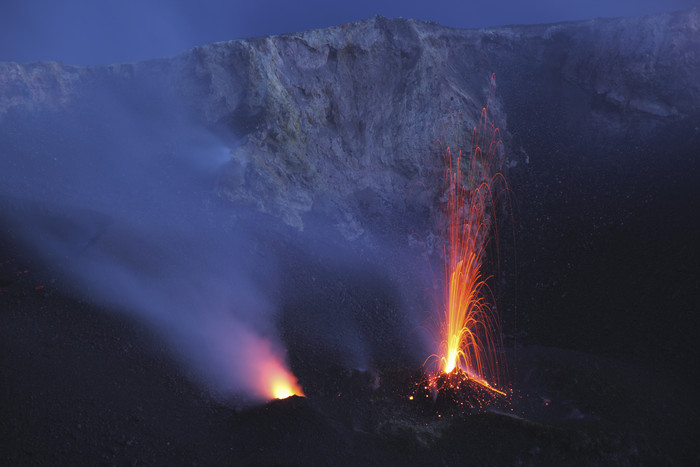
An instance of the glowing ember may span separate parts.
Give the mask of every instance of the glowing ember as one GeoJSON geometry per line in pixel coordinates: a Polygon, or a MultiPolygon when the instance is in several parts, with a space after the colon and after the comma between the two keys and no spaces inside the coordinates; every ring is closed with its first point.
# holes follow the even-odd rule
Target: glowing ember
{"type": "Polygon", "coordinates": [[[449,146],[444,151],[445,164],[446,208],[445,280],[441,309],[438,318],[440,342],[438,354],[430,357],[438,362],[439,372],[430,379],[431,387],[440,390],[447,383],[453,389],[460,387],[459,381],[466,379],[493,393],[506,395],[491,384],[499,384],[499,363],[496,359],[496,348],[500,342],[497,317],[489,299],[493,296],[486,282],[491,278],[482,276],[482,270],[495,216],[494,207],[494,188],[498,182],[505,183],[502,174],[495,169],[499,162],[500,145],[499,130],[488,121],[488,106],[483,109],[478,127],[473,131],[471,152],[467,153],[458,148],[455,155],[449,146]],[[461,165],[464,158],[468,164],[465,171],[461,165]],[[463,169],[467,179],[463,181],[463,169]]]}

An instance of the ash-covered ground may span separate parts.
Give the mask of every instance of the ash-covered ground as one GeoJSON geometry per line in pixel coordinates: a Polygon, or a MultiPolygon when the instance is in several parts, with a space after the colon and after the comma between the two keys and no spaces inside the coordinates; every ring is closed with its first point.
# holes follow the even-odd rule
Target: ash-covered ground
{"type": "Polygon", "coordinates": [[[693,439],[697,426],[692,388],[683,378],[659,377],[660,373],[622,361],[559,348],[529,345],[518,347],[516,389],[512,406],[475,414],[408,399],[417,369],[385,367],[366,372],[329,364],[322,369],[305,367],[302,354],[292,359],[308,397],[291,399],[240,409],[207,393],[187,379],[152,333],[133,321],[63,296],[50,286],[35,291],[36,275],[29,273],[2,293],[2,461],[8,465],[49,465],[76,463],[131,465],[200,464],[314,465],[321,464],[480,464],[683,464],[697,460],[693,439]]]}

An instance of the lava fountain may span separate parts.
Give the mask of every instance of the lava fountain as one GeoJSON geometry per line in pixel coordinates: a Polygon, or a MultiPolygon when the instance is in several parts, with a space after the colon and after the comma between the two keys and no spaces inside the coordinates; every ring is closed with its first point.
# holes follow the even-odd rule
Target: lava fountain
{"type": "MultiPolygon", "coordinates": [[[[504,396],[505,392],[496,388],[503,384],[497,351],[501,346],[499,321],[493,302],[494,295],[488,283],[491,278],[483,273],[492,231],[497,235],[495,220],[496,190],[508,187],[500,170],[503,150],[499,129],[488,119],[488,104],[482,110],[478,126],[473,129],[470,151],[465,151],[459,146],[454,150],[448,146],[443,150],[445,191],[444,202],[445,220],[442,228],[445,237],[443,290],[439,302],[435,332],[438,336],[438,353],[430,356],[426,362],[432,361],[438,369],[430,379],[432,388],[439,390],[447,385],[452,387],[465,378],[493,393],[504,396]]],[[[494,83],[492,78],[489,93],[491,97],[494,83]]]]}

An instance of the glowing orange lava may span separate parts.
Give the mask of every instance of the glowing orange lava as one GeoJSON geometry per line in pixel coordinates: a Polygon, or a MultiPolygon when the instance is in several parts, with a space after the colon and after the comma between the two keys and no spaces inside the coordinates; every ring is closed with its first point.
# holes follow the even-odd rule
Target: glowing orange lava
{"type": "MultiPolygon", "coordinates": [[[[440,359],[442,370],[448,374],[458,367],[478,379],[484,379],[490,371],[488,358],[494,353],[493,331],[497,324],[487,298],[488,286],[481,273],[491,222],[488,209],[491,204],[491,191],[490,180],[481,181],[478,175],[484,168],[477,166],[478,146],[471,158],[467,186],[462,184],[461,167],[462,151],[458,152],[456,166],[447,165],[446,172],[448,188],[447,213],[448,217],[447,242],[445,249],[445,283],[443,313],[440,333],[442,337],[440,359]]],[[[451,149],[447,148],[447,158],[452,161],[451,149]]]]}
{"type": "Polygon", "coordinates": [[[277,359],[271,359],[264,362],[261,371],[265,382],[263,382],[265,394],[269,399],[284,399],[293,395],[304,396],[303,392],[297,381],[296,377],[277,359]]]}
{"type": "MultiPolygon", "coordinates": [[[[444,257],[444,287],[438,319],[439,347],[438,354],[431,357],[439,362],[439,373],[448,375],[459,368],[466,377],[490,391],[506,395],[494,386],[501,383],[496,351],[500,343],[499,323],[492,304],[493,295],[482,272],[491,235],[491,230],[495,230],[494,191],[498,183],[504,183],[503,175],[497,170],[501,160],[502,144],[499,138],[499,131],[488,119],[488,105],[482,111],[479,124],[473,131],[471,149],[468,153],[459,148],[454,152],[449,146],[444,150],[446,218],[444,257]],[[463,167],[463,160],[469,165],[463,167]]],[[[431,380],[435,386],[437,380],[435,375],[431,380]]]]}
{"type": "Polygon", "coordinates": [[[286,364],[283,350],[272,340],[259,334],[245,325],[227,316],[218,315],[218,319],[212,320],[209,324],[207,335],[215,346],[216,354],[222,356],[226,369],[225,380],[229,387],[246,393],[254,400],[261,402],[273,399],[283,399],[294,395],[305,396],[297,379],[286,364]]]}

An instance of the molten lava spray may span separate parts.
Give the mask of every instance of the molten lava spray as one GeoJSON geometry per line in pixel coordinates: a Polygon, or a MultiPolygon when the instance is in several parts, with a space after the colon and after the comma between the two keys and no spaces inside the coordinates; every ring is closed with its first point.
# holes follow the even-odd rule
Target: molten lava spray
{"type": "Polygon", "coordinates": [[[488,120],[488,104],[482,111],[479,123],[472,133],[471,150],[467,152],[458,147],[455,152],[448,146],[443,153],[445,161],[446,208],[444,289],[438,318],[440,342],[438,354],[440,373],[448,375],[459,369],[462,374],[490,390],[503,394],[491,385],[500,385],[499,362],[496,357],[496,350],[500,343],[500,334],[497,317],[490,300],[493,296],[487,282],[490,278],[482,273],[490,238],[491,230],[495,230],[495,206],[494,190],[499,183],[505,184],[503,176],[498,170],[502,148],[498,129],[488,120]],[[463,160],[469,165],[463,167],[463,160]]]}

